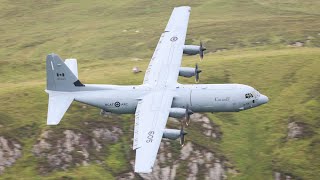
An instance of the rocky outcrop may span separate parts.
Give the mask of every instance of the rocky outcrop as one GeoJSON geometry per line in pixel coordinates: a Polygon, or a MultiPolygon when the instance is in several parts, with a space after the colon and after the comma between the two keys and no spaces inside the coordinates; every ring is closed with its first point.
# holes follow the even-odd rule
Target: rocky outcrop
{"type": "Polygon", "coordinates": [[[291,175],[279,172],[275,171],[277,172],[274,172],[274,180],[289,180],[300,179],[302,178],[298,178],[294,177],[291,175]]]}
{"type": "Polygon", "coordinates": [[[304,46],[304,43],[302,42],[296,41],[298,42],[295,42],[289,45],[291,47],[300,47],[304,46]]]}
{"type": "MultiPolygon", "coordinates": [[[[223,134],[218,125],[217,125],[206,116],[202,114],[198,113],[195,113],[190,116],[190,126],[194,126],[194,125],[198,126],[201,130],[203,135],[207,136],[208,137],[216,139],[214,140],[219,140],[221,139],[223,134]]],[[[169,118],[169,121],[171,121],[177,124],[180,124],[180,120],[179,120],[175,118],[169,118]]]]}
{"type": "Polygon", "coordinates": [[[305,137],[312,136],[313,134],[313,132],[311,128],[306,123],[302,122],[290,122],[288,125],[288,129],[287,138],[290,139],[297,139],[305,137]]]}
{"type": "Polygon", "coordinates": [[[211,137],[215,139],[220,140],[222,137],[222,132],[219,127],[218,125],[217,125],[206,116],[202,114],[196,113],[192,115],[190,119],[191,119],[191,123],[195,122],[196,123],[201,125],[203,130],[203,135],[208,136],[206,137],[211,137]]]}
{"type": "Polygon", "coordinates": [[[61,133],[62,132],[55,132],[51,130],[44,131],[41,135],[37,143],[33,148],[33,152],[35,156],[39,157],[42,162],[40,164],[40,173],[46,173],[60,169],[65,169],[72,166],[83,165],[87,165],[90,161],[95,160],[99,160],[98,154],[101,152],[104,147],[111,143],[117,142],[121,134],[123,134],[121,129],[114,127],[109,129],[105,128],[99,128],[97,127],[92,130],[90,135],[75,131],[76,130],[65,130],[61,133]]]}
{"type": "Polygon", "coordinates": [[[5,168],[12,166],[21,155],[21,145],[15,141],[11,140],[8,139],[2,136],[0,136],[0,174],[2,174],[4,172],[5,168]]]}
{"type": "MultiPolygon", "coordinates": [[[[226,179],[226,172],[233,172],[233,170],[225,166],[226,161],[222,158],[215,155],[215,153],[189,142],[183,147],[181,149],[178,157],[174,158],[172,150],[172,143],[168,140],[164,140],[161,144],[154,167],[152,173],[146,174],[137,174],[136,173],[136,177],[140,177],[144,179],[156,180],[165,179],[172,180],[177,178],[177,171],[187,172],[183,178],[190,180],[203,179],[213,180],[217,180],[226,179]],[[199,178],[200,175],[203,178],[199,178]]],[[[118,176],[117,180],[118,179],[135,179],[135,174],[132,172],[128,172],[118,176]]],[[[132,167],[134,170],[134,162],[132,159],[132,167]]]]}
{"type": "MultiPolygon", "coordinates": [[[[156,162],[155,162],[152,173],[146,174],[135,174],[133,171],[124,173],[117,177],[117,179],[133,179],[137,178],[157,180],[160,179],[186,179],[191,180],[202,179],[215,180],[226,179],[226,173],[235,174],[238,172],[225,164],[231,164],[225,160],[225,159],[214,152],[189,141],[182,148],[177,146],[177,142],[165,139],[163,139],[161,143],[156,162]]],[[[196,113],[191,116],[191,126],[196,126],[201,129],[202,135],[211,138],[214,140],[218,140],[223,136],[218,125],[214,124],[207,116],[196,113]]],[[[173,123],[179,124],[178,119],[170,118],[173,123]]],[[[134,160],[131,159],[132,169],[134,169],[134,160]]]]}
{"type": "Polygon", "coordinates": [[[288,137],[289,139],[301,137],[303,133],[303,129],[302,127],[297,124],[299,123],[293,122],[292,122],[288,124],[288,137]]]}
{"type": "MultiPolygon", "coordinates": [[[[47,130],[42,133],[32,150],[35,156],[39,158],[39,167],[40,173],[45,174],[55,170],[63,170],[75,166],[90,164],[92,161],[96,163],[102,163],[108,151],[107,145],[118,142],[123,134],[123,131],[118,124],[111,127],[102,122],[99,124],[85,122],[86,130],[82,131],[71,129],[60,130],[62,129],[47,130]]],[[[134,156],[128,156],[127,162],[131,163],[132,171],[123,172],[116,179],[133,179],[137,178],[148,179],[171,179],[182,178],[191,180],[198,179],[226,179],[226,172],[233,174],[236,171],[231,168],[229,163],[224,157],[205,147],[201,146],[195,142],[189,141],[182,148],[178,141],[163,139],[160,146],[156,161],[154,165],[152,173],[148,174],[138,174],[133,172],[134,166],[134,156]]],[[[193,128],[193,131],[198,132],[197,136],[201,136],[207,140],[216,141],[222,139],[222,133],[219,127],[206,116],[196,113],[191,116],[191,124],[189,128],[193,128]]],[[[173,122],[169,122],[172,126],[181,125],[179,121],[174,118],[173,122]]],[[[132,136],[134,134],[128,133],[132,136]]]]}

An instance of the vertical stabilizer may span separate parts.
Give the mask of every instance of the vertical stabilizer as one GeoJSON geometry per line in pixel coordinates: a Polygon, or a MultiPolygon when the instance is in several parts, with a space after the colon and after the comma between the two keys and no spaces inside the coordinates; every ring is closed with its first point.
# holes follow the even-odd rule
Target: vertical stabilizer
{"type": "Polygon", "coordinates": [[[47,81],[47,90],[58,91],[63,91],[67,92],[80,90],[79,89],[79,88],[84,86],[78,79],[77,77],[62,60],[58,55],[52,53],[47,56],[46,61],[47,81]]]}

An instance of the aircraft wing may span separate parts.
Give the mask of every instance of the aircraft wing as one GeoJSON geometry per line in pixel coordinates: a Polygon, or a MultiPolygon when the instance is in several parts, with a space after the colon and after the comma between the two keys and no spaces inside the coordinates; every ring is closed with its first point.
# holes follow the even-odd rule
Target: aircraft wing
{"type": "Polygon", "coordinates": [[[151,172],[154,164],[163,134],[169,114],[173,98],[173,92],[166,90],[162,91],[156,91],[152,92],[147,95],[139,102],[135,115],[134,143],[133,148],[136,149],[135,172],[143,173],[147,173],[151,172]]]}
{"type": "Polygon", "coordinates": [[[191,8],[186,6],[174,8],[168,23],[165,30],[162,34],[152,57],[149,65],[146,71],[143,83],[149,85],[153,87],[175,87],[176,85],[179,73],[179,69],[181,65],[181,62],[187,29],[189,18],[191,8]]]}
{"type": "Polygon", "coordinates": [[[174,8],[174,9],[165,30],[161,36],[145,75],[143,84],[150,88],[150,93],[145,96],[138,104],[135,116],[135,124],[133,149],[136,149],[135,172],[143,173],[147,173],[151,172],[155,161],[160,144],[172,104],[174,95],[173,93],[176,87],[182,57],[190,11],[190,7],[185,6],[174,8]]]}

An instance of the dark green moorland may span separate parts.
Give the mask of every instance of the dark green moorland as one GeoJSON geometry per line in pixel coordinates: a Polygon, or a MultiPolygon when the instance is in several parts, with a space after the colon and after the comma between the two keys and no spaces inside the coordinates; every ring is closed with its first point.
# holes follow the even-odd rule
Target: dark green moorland
{"type": "MultiPolygon", "coordinates": [[[[0,96],[0,136],[19,142],[22,146],[22,156],[10,167],[6,168],[0,178],[7,179],[81,179],[112,179],[121,173],[131,169],[128,157],[132,157],[131,146],[133,115],[124,115],[115,120],[108,121],[99,115],[100,110],[93,108],[82,109],[82,105],[74,103],[67,113],[59,126],[50,127],[46,126],[47,96],[45,92],[45,58],[48,53],[55,52],[63,58],[73,57],[78,59],[80,80],[86,83],[122,84],[140,84],[143,79],[143,73],[132,76],[131,67],[138,65],[142,70],[146,68],[160,35],[166,24],[173,7],[187,4],[192,7],[186,43],[198,44],[201,38],[208,49],[204,61],[199,64],[202,70],[201,83],[238,83],[247,84],[256,88],[270,99],[269,103],[258,108],[238,113],[224,113],[208,114],[212,121],[219,125],[223,134],[222,141],[215,143],[209,143],[204,139],[198,138],[196,130],[189,133],[188,140],[210,149],[214,149],[225,157],[239,173],[227,176],[231,179],[274,179],[274,172],[280,172],[298,179],[317,179],[320,173],[320,2],[316,0],[284,0],[280,1],[270,0],[248,0],[234,1],[230,0],[170,1],[163,3],[156,1],[140,1],[126,0],[114,2],[101,0],[85,1],[17,1],[1,0],[0,7],[0,79],[1,83],[0,96]],[[64,171],[59,170],[44,174],[38,171],[43,160],[34,156],[31,149],[45,130],[62,131],[66,129],[73,129],[87,134],[88,125],[84,125],[84,121],[101,122],[111,126],[115,124],[122,126],[125,134],[118,143],[105,147],[102,165],[92,162],[87,166],[73,166],[64,171]],[[288,138],[288,125],[291,121],[303,125],[303,134],[298,138],[288,138]]],[[[183,66],[192,66],[199,61],[197,56],[183,56],[183,66]]],[[[179,78],[180,83],[194,83],[193,79],[179,78]]],[[[185,178],[181,168],[177,173],[177,178],[185,178]]]]}

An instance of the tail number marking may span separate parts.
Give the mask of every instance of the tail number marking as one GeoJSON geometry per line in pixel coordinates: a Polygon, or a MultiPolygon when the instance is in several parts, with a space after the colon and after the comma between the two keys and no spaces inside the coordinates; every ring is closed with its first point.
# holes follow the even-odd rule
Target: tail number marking
{"type": "Polygon", "coordinates": [[[146,142],[149,143],[151,143],[153,140],[154,135],[154,131],[149,131],[148,134],[146,142]]]}

